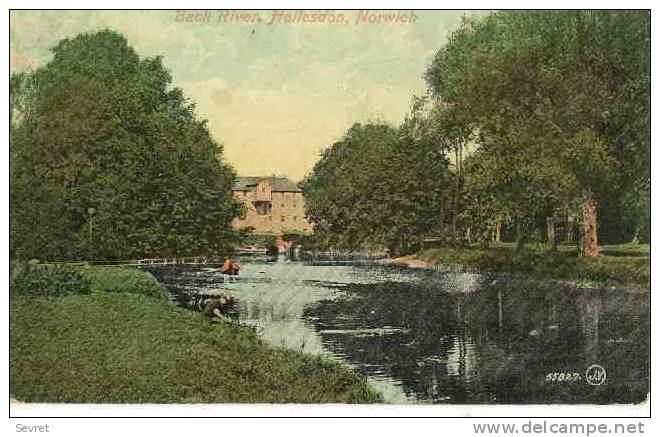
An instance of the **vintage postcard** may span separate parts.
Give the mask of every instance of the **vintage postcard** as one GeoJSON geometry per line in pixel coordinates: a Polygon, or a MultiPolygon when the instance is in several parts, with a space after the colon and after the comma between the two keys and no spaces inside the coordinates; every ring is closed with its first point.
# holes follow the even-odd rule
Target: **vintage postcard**
{"type": "MultiPolygon", "coordinates": [[[[355,404],[379,407],[387,403],[421,409],[420,415],[442,415],[445,407],[476,415],[488,406],[543,406],[551,416],[553,406],[618,406],[641,417],[650,414],[651,11],[647,10],[12,10],[9,15],[10,218],[9,222],[10,414],[21,417],[31,406],[48,405],[64,415],[66,405],[240,405],[243,413],[256,404],[333,404],[333,416],[355,404]]],[[[227,416],[231,410],[216,409],[212,415],[227,416]]]]}

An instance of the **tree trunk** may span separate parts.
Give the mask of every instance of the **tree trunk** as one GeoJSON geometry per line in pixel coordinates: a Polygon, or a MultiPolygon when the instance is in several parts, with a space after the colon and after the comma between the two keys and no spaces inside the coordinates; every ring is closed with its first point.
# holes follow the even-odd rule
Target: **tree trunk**
{"type": "Polygon", "coordinates": [[[566,220],[567,224],[566,225],[566,243],[569,244],[573,244],[574,240],[575,222],[575,218],[571,215],[567,215],[566,220]]]}
{"type": "Polygon", "coordinates": [[[456,175],[454,195],[453,196],[453,206],[452,229],[453,237],[456,242],[457,238],[457,225],[458,203],[460,178],[459,159],[458,152],[458,148],[455,148],[456,175]]]}
{"type": "Polygon", "coordinates": [[[597,203],[593,194],[590,194],[585,197],[582,208],[584,241],[583,246],[583,255],[587,257],[596,257],[600,255],[600,250],[597,239],[597,203]]]}
{"type": "Polygon", "coordinates": [[[452,237],[456,242],[457,238],[457,218],[458,210],[457,212],[458,206],[458,188],[456,188],[456,192],[455,192],[453,197],[452,218],[452,237]]]}
{"type": "Polygon", "coordinates": [[[641,226],[637,226],[635,229],[633,238],[630,243],[630,244],[634,245],[638,245],[640,242],[639,235],[640,237],[641,230],[641,226]]]}
{"type": "Polygon", "coordinates": [[[501,219],[497,217],[493,230],[491,242],[498,243],[501,241],[501,219]]]}
{"type": "Polygon", "coordinates": [[[462,164],[463,159],[462,155],[463,155],[462,147],[463,149],[462,144],[460,144],[458,150],[458,160],[457,164],[458,174],[462,174],[462,164]]]}
{"type": "Polygon", "coordinates": [[[555,231],[554,220],[553,216],[549,216],[546,218],[547,230],[547,249],[550,251],[556,251],[556,240],[555,231]]]}
{"type": "Polygon", "coordinates": [[[522,219],[516,219],[515,223],[516,239],[515,241],[516,245],[516,251],[524,249],[526,244],[526,237],[522,219]]]}

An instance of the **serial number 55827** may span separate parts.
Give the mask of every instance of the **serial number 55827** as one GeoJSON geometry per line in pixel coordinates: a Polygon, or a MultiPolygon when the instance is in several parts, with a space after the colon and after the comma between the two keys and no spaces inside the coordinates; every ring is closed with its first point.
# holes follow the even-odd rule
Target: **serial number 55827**
{"type": "Polygon", "coordinates": [[[545,382],[571,382],[580,381],[582,378],[580,374],[575,372],[551,372],[546,375],[545,382]]]}

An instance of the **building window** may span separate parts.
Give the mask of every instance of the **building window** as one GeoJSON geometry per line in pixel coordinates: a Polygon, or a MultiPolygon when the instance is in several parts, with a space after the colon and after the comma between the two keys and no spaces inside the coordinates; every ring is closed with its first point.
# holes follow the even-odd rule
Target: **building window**
{"type": "Polygon", "coordinates": [[[271,211],[272,207],[271,202],[263,201],[258,201],[253,203],[258,215],[267,215],[271,213],[271,211]]]}
{"type": "Polygon", "coordinates": [[[293,216],[293,220],[294,222],[297,221],[297,216],[293,216]]]}
{"type": "Polygon", "coordinates": [[[285,221],[285,217],[284,214],[281,218],[281,221],[284,222],[285,221]]]}

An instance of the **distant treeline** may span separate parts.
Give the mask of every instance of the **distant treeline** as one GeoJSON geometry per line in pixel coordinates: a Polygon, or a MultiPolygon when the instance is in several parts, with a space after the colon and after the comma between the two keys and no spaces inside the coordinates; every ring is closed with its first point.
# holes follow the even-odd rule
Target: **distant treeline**
{"type": "Polygon", "coordinates": [[[505,11],[475,19],[466,16],[426,70],[427,95],[413,99],[411,113],[398,128],[382,123],[357,124],[348,129],[343,139],[329,147],[303,183],[309,218],[314,224],[318,240],[331,247],[387,246],[393,253],[404,253],[419,249],[422,235],[437,235],[454,244],[497,241],[506,236],[522,245],[531,239],[546,242],[552,251],[559,239],[579,242],[586,256],[598,255],[598,240],[610,242],[649,240],[650,234],[650,14],[646,11],[505,11]],[[562,236],[555,228],[558,222],[563,226],[562,236]]]}

